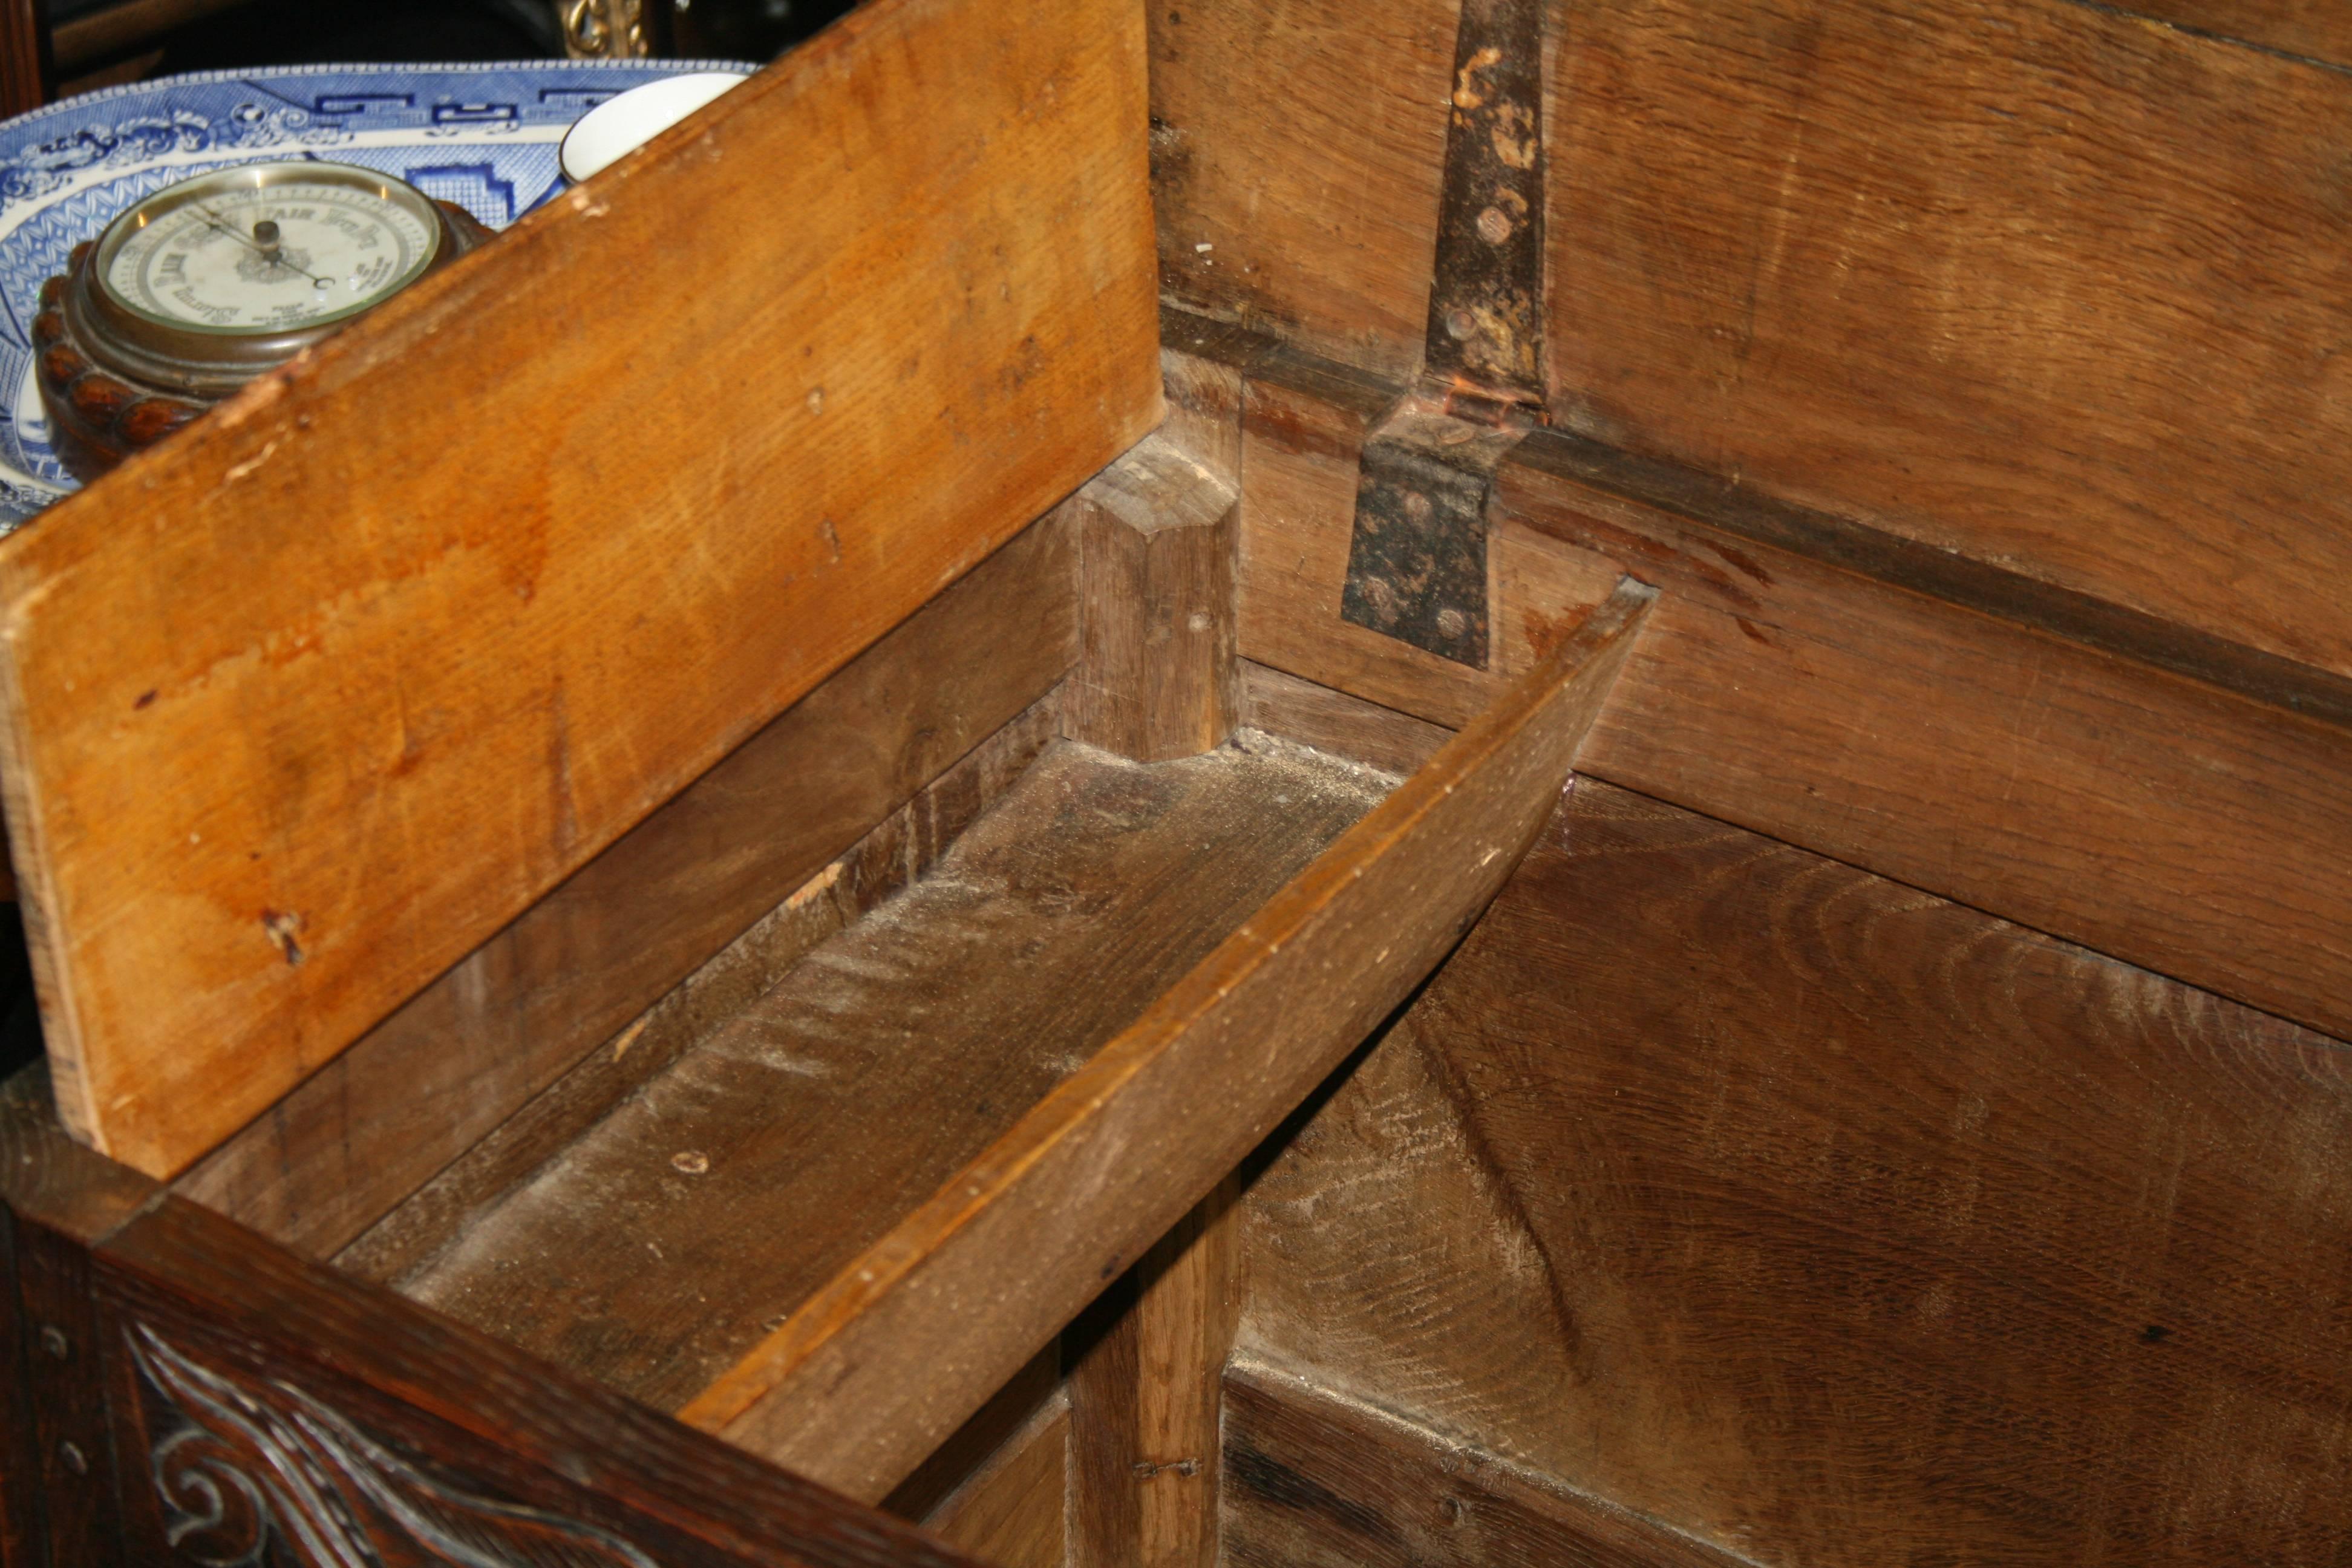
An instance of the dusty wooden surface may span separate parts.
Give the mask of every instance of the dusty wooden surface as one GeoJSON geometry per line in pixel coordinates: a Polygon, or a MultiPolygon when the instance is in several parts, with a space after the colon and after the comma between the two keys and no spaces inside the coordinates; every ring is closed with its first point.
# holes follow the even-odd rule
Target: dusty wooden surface
{"type": "Polygon", "coordinates": [[[2336,1563],[2352,1523],[2340,1478],[2352,1457],[2352,1050],[2336,1041],[1756,835],[1580,778],[1569,807],[1446,969],[1251,1194],[1244,1353],[1765,1562],[1866,1565],[1935,1559],[2085,1564],[2336,1563]]]}
{"type": "Polygon", "coordinates": [[[1,1402],[10,1564],[184,1561],[199,1552],[232,1559],[268,1524],[349,1561],[435,1562],[428,1538],[443,1528],[485,1552],[521,1556],[569,1552],[571,1562],[645,1561],[604,1551],[616,1540],[667,1563],[845,1567],[966,1562],[896,1521],[875,1515],[427,1314],[383,1291],[313,1265],[67,1139],[37,1066],[0,1085],[0,1325],[20,1312],[24,1339],[1,1402]],[[158,1347],[173,1357],[180,1376],[156,1381],[158,1347]],[[434,1468],[430,1488],[406,1461],[421,1454],[434,1468]],[[33,1536],[16,1531],[37,1490],[33,1536]]]}
{"type": "Polygon", "coordinates": [[[1236,1367],[1224,1384],[1224,1454],[1230,1500],[1223,1561],[1233,1568],[1422,1568],[1428,1564],[1475,1564],[1482,1568],[1740,1568],[1740,1560],[1559,1485],[1557,1480],[1298,1382],[1276,1369],[1247,1364],[1236,1367]]]}
{"type": "MultiPolygon", "coordinates": [[[[1873,529],[1793,507],[1682,468],[1540,430],[1518,446],[1498,474],[1493,529],[1493,610],[1506,668],[1536,656],[1588,615],[1594,585],[1620,567],[1665,588],[1658,626],[1583,759],[1586,770],[1943,893],[2316,1026],[2352,1034],[2352,884],[2336,854],[2309,852],[2339,835],[2352,765],[2352,685],[2336,676],[1873,529]]],[[[1499,679],[1340,622],[1338,610],[1352,522],[1353,475],[1364,417],[1391,392],[1372,378],[1172,314],[1170,340],[1245,363],[1240,648],[1244,659],[1448,727],[1499,679]]]]}
{"type": "MultiPolygon", "coordinates": [[[[2229,690],[2221,679],[2259,691],[2275,672],[2216,658],[2203,680],[2037,628],[2033,612],[1988,615],[1820,558],[1861,535],[1827,531],[1801,552],[1731,502],[1708,519],[1541,466],[1548,447],[1540,437],[1504,477],[1502,502],[1531,523],[1598,548],[1667,588],[1655,636],[1593,739],[1585,765],[1595,774],[1817,849],[2313,1025],[2352,1035],[2352,875],[2332,847],[2352,809],[2352,716],[2297,712],[2344,704],[2343,682],[2288,668],[2266,701],[2229,690]]],[[[2194,670],[2207,650],[2150,645],[2143,650],[2194,670]]]]}
{"type": "Polygon", "coordinates": [[[1399,775],[1409,773],[1426,763],[1450,735],[1449,730],[1265,666],[1244,661],[1241,671],[1244,719],[1249,724],[1399,775]]]}
{"type": "MultiPolygon", "coordinates": [[[[1054,687],[1075,658],[1073,560],[1066,528],[1051,520],[1031,528],[831,678],[190,1171],[175,1185],[180,1193],[308,1254],[331,1255],[461,1155],[480,1165],[487,1137],[512,1146],[510,1118],[599,1049],[643,1072],[667,1037],[709,1017],[726,986],[669,1006],[658,1027],[646,1011],[927,785],[1054,687]]],[[[902,880],[880,864],[854,887],[835,891],[875,900],[902,880]]]]}
{"type": "Polygon", "coordinates": [[[614,1037],[590,1054],[334,1257],[337,1266],[373,1279],[391,1279],[418,1268],[489,1206],[597,1122],[621,1100],[772,992],[809,952],[922,874],[965,828],[1010,788],[1059,731],[1057,691],[1041,700],[914,796],[614,1037]]]}
{"type": "Polygon", "coordinates": [[[1605,0],[1562,14],[1548,130],[1551,228],[1549,337],[1554,418],[1568,426],[2333,670],[2352,674],[2352,618],[2336,586],[2352,570],[2352,366],[2326,348],[2352,335],[2344,147],[2352,141],[2352,75],[2065,0],[1779,0],[1733,6],[1705,0],[1605,0]]]}
{"type": "Polygon", "coordinates": [[[666,1409],[683,1405],[1014,1125],[1381,797],[1386,782],[1298,749],[1266,742],[1150,769],[1073,744],[1055,747],[913,888],[816,949],[770,994],[685,1055],[487,1214],[401,1289],[420,1301],[666,1409]]]}
{"type": "Polygon", "coordinates": [[[1223,1470],[1219,1433],[1222,1383],[1238,1318],[1239,1182],[1230,1177],[1149,1249],[1143,1259],[1089,1310],[1111,1319],[1079,1354],[1069,1378],[1071,1463],[1067,1553],[1075,1568],[1216,1568],[1223,1470]]]}
{"type": "Polygon", "coordinates": [[[1501,698],[961,1173],[681,1412],[682,1417],[860,1496],[880,1496],[996,1384],[1214,1184],[1434,965],[1486,900],[1551,810],[1582,737],[1640,628],[1651,595],[1631,583],[1501,698]]]}
{"type": "Polygon", "coordinates": [[[934,1524],[954,1510],[956,1497],[970,1493],[971,1482],[1009,1462],[1009,1456],[1067,1405],[1063,1345],[1058,1338],[1024,1365],[885,1499],[881,1506],[894,1516],[934,1524]]]}
{"type": "Polygon", "coordinates": [[[1236,497],[1232,483],[1157,434],[1138,444],[1085,486],[1064,508],[1079,554],[1079,655],[1064,706],[1069,737],[1144,763],[1199,754],[1224,742],[1237,722],[1235,595],[1236,497]]]}
{"type": "Polygon", "coordinates": [[[1317,353],[1395,376],[1412,375],[1422,361],[1454,56],[1458,0],[1393,0],[1372,6],[1342,0],[1160,0],[1147,8],[1151,37],[1152,165],[1162,280],[1178,298],[1282,333],[1317,353]]]}
{"type": "Polygon", "coordinates": [[[15,863],[29,910],[62,1110],[76,1132],[144,1170],[170,1174],[245,1122],[1140,436],[1160,417],[1141,15],[1111,0],[1047,0],[1012,17],[972,0],[876,0],[646,152],[579,189],[0,544],[1,750],[15,863]]]}
{"type": "Polygon", "coordinates": [[[1066,1561],[1066,1523],[1070,1422],[1066,1404],[1057,1398],[1009,1437],[1004,1447],[925,1520],[925,1526],[945,1540],[1001,1568],[1060,1568],[1066,1561]]]}

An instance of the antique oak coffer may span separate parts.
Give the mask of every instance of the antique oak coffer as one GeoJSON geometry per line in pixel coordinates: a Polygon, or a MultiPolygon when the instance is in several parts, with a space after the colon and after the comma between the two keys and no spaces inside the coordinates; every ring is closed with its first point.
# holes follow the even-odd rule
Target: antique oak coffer
{"type": "Polygon", "coordinates": [[[0,1092],[0,1563],[1579,1564],[1616,1568],[2352,1564],[2352,9],[2262,0],[874,0],[739,90],[0,542],[0,777],[49,1056],[0,1092]]]}

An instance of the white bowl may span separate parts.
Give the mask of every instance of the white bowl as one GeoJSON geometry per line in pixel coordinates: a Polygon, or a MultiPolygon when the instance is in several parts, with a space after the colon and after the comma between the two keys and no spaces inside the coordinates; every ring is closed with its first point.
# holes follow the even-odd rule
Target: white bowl
{"type": "Polygon", "coordinates": [[[563,174],[574,183],[584,181],[750,78],[742,72],[713,71],[688,73],[665,78],[625,91],[588,111],[570,127],[560,146],[560,162],[563,174]]]}

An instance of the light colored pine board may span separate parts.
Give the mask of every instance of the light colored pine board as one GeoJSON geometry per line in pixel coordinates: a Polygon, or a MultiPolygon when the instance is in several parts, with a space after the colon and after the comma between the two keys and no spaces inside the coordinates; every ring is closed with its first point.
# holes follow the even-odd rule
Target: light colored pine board
{"type": "Polygon", "coordinates": [[[682,1417],[856,1496],[880,1496],[1016,1366],[1236,1163],[1434,965],[1485,905],[1551,813],[1581,740],[1649,609],[1651,592],[1629,582],[1562,644],[1125,1029],[947,1184],[800,1306],[779,1329],[682,1410],[682,1417]]]}
{"type": "Polygon", "coordinates": [[[2220,37],[2238,39],[2341,66],[2352,66],[2352,12],[2337,0],[2135,0],[2123,9],[2220,37]]]}
{"type": "MultiPolygon", "coordinates": [[[[631,1076],[651,1070],[671,1034],[688,1038],[747,975],[698,987],[654,1020],[647,1010],[916,795],[1055,686],[1076,656],[1074,562],[1066,529],[1052,520],[1031,528],[844,668],[184,1175],[177,1192],[315,1257],[333,1254],[457,1159],[492,1160],[481,1142],[600,1047],[631,1076]]],[[[913,873],[903,868],[843,889],[873,900],[913,873]]]]}
{"type": "Polygon", "coordinates": [[[146,1172],[172,1174],[243,1124],[1158,423],[1160,406],[1141,12],[1116,0],[1045,0],[1012,15],[975,0],[875,0],[695,119],[0,543],[0,783],[27,906],[61,1111],[76,1134],[146,1172]]]}

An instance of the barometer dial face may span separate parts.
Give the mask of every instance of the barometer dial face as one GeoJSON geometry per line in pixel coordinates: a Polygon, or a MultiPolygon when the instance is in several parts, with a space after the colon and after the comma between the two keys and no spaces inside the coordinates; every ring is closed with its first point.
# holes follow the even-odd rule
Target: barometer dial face
{"type": "Polygon", "coordinates": [[[303,163],[245,166],[198,178],[161,191],[118,218],[95,258],[97,281],[120,305],[141,317],[176,329],[229,335],[275,333],[331,323],[366,310],[416,279],[434,260],[441,232],[426,198],[402,181],[351,166],[303,163]]]}

